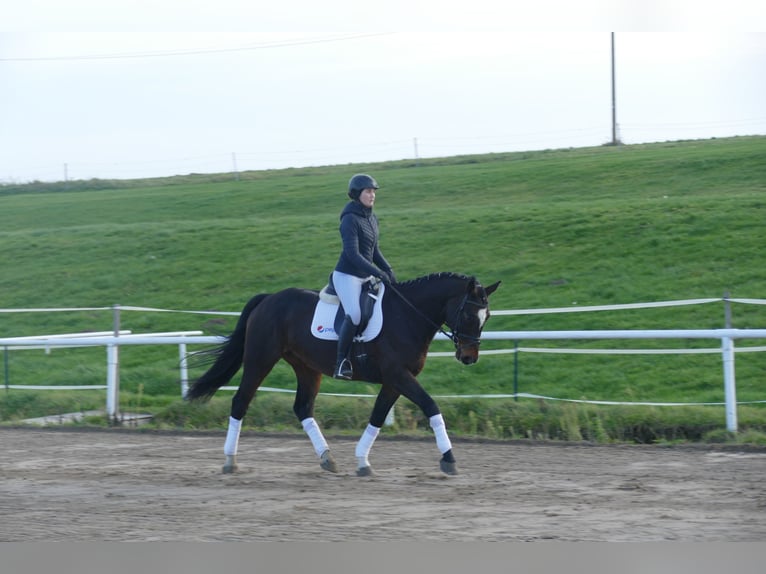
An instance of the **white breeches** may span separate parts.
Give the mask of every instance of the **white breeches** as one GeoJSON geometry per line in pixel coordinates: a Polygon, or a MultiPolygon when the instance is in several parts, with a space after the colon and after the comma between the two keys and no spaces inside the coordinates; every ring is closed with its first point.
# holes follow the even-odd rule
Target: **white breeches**
{"type": "Polygon", "coordinates": [[[363,284],[367,279],[344,273],[333,271],[333,284],[346,314],[350,316],[354,325],[359,325],[361,318],[361,311],[359,302],[363,284]]]}

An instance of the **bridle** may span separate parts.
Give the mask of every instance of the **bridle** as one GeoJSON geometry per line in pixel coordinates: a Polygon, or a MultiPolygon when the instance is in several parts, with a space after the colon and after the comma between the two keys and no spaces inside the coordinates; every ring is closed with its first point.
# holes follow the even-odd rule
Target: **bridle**
{"type": "Polygon", "coordinates": [[[480,308],[484,308],[487,306],[477,301],[469,300],[467,292],[463,298],[460,305],[456,311],[455,316],[454,327],[451,327],[453,332],[447,336],[451,339],[457,348],[460,340],[468,341],[468,342],[477,346],[481,344],[480,336],[468,335],[460,332],[460,320],[466,305],[473,305],[480,308]]]}
{"type": "Polygon", "coordinates": [[[456,311],[453,323],[454,327],[450,325],[448,320],[444,322],[452,332],[447,332],[441,325],[437,324],[413,304],[395,287],[391,284],[387,284],[386,287],[391,289],[396,294],[417,314],[453,342],[457,351],[460,347],[461,342],[467,342],[478,347],[481,343],[480,336],[469,335],[461,332],[460,327],[462,315],[466,305],[472,305],[483,308],[487,306],[479,302],[469,300],[469,294],[466,293],[456,311]]]}

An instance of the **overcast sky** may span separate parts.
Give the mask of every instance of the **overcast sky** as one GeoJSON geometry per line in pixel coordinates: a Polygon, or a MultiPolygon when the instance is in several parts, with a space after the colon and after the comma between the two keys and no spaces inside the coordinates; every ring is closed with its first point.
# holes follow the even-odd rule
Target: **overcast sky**
{"type": "Polygon", "coordinates": [[[639,1],[640,11],[623,2],[535,2],[522,13],[509,1],[441,2],[284,1],[272,6],[252,1],[138,0],[124,4],[90,0],[25,0],[19,7],[7,8],[0,23],[0,183],[63,179],[124,178],[345,163],[466,154],[600,145],[612,139],[611,30],[615,30],[618,135],[624,144],[766,133],[766,10],[763,2],[729,0],[725,10],[712,11],[699,2],[639,1]]]}

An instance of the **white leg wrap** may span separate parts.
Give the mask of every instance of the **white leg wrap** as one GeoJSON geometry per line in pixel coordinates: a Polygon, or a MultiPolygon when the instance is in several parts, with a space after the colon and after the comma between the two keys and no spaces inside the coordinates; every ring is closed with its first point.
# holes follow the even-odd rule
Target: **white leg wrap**
{"type": "Polygon", "coordinates": [[[446,427],[442,414],[437,414],[429,418],[429,423],[435,434],[438,449],[443,454],[452,449],[452,444],[447,434],[446,427]]]}
{"type": "Polygon", "coordinates": [[[242,421],[230,417],[228,430],[224,448],[224,454],[228,456],[233,456],[237,454],[238,450],[238,444],[241,428],[242,421]]]}
{"type": "Polygon", "coordinates": [[[312,416],[301,421],[304,430],[309,437],[316,453],[320,457],[326,451],[330,449],[317,423],[312,416]]]}
{"type": "Polygon", "coordinates": [[[357,444],[355,452],[358,463],[358,468],[364,468],[370,466],[368,458],[371,449],[381,429],[370,424],[369,423],[357,444]]]}

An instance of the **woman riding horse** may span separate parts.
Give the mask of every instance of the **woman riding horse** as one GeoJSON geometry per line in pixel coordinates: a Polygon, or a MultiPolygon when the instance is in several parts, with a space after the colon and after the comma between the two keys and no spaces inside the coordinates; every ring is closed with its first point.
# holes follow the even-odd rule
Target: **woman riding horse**
{"type": "Polygon", "coordinates": [[[349,180],[348,191],[349,201],[340,214],[340,233],[342,241],[342,251],[332,275],[334,287],[346,314],[338,335],[337,361],[333,376],[337,379],[351,380],[353,376],[352,364],[348,359],[348,354],[361,319],[360,296],[363,284],[366,278],[373,276],[387,283],[392,283],[396,281],[392,268],[383,255],[378,246],[378,221],[373,211],[378,185],[374,178],[366,174],[356,174],[349,180]]]}
{"type": "Polygon", "coordinates": [[[484,287],[475,277],[449,273],[438,273],[397,284],[393,271],[378,247],[378,222],[373,210],[378,183],[368,174],[355,174],[349,182],[348,194],[351,200],[341,212],[340,227],[343,249],[332,275],[335,289],[346,312],[337,343],[316,337],[311,328],[313,313],[319,302],[319,292],[291,287],[275,293],[255,295],[244,307],[234,331],[221,346],[208,352],[214,357],[214,364],[189,387],[186,397],[191,400],[209,398],[242,368],[241,382],[233,398],[224,450],[226,457],[223,472],[234,472],[243,418],[261,383],[279,360],[285,360],[296,373],[297,387],[293,410],[312,444],[323,469],[336,473],[338,468],[314,415],[314,406],[323,374],[346,380],[363,380],[381,385],[368,424],[355,448],[358,476],[369,476],[372,472],[368,456],[388,413],[401,395],[418,406],[429,421],[441,454],[440,469],[447,474],[455,474],[457,470],[444,419],[436,403],[415,378],[425,365],[428,348],[438,330],[454,341],[456,359],[467,366],[478,361],[481,332],[489,318],[489,297],[497,288],[500,282],[484,287]],[[384,320],[379,334],[365,344],[364,361],[348,356],[361,316],[359,299],[365,279],[372,275],[390,285],[381,302],[384,320]],[[338,351],[333,369],[333,351],[338,351]]]}

